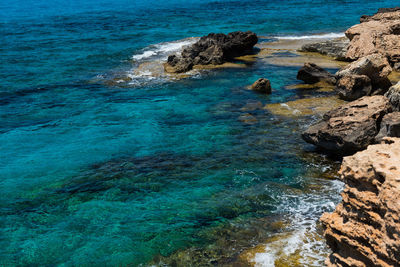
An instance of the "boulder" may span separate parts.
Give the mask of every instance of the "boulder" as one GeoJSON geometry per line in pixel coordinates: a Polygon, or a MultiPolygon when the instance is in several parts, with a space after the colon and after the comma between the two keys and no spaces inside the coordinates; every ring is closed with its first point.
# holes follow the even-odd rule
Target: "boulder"
{"type": "Polygon", "coordinates": [[[346,56],[347,49],[349,44],[349,40],[346,38],[338,38],[336,39],[320,42],[305,44],[298,50],[301,52],[312,52],[333,57],[335,60],[348,61],[348,59],[346,56]]]}
{"type": "MultiPolygon", "coordinates": [[[[337,72],[336,75],[337,80],[339,81],[345,77],[356,75],[360,75],[367,76],[370,80],[372,88],[368,95],[375,94],[384,94],[391,85],[391,83],[388,77],[392,70],[387,59],[383,56],[379,54],[373,54],[359,59],[346,66],[337,72]]],[[[355,78],[356,77],[350,78],[346,80],[339,83],[339,85],[351,85],[350,81],[354,81],[354,86],[359,87],[363,84],[367,87],[370,87],[364,76],[364,78],[359,77],[355,78]],[[364,82],[360,83],[362,79],[364,82]]],[[[361,91],[365,92],[369,90],[368,88],[363,89],[357,88],[349,88],[346,86],[346,91],[361,91]]],[[[340,86],[338,90],[340,93],[340,86]]]]}
{"type": "Polygon", "coordinates": [[[303,67],[299,70],[297,75],[297,79],[303,81],[307,84],[312,84],[323,81],[324,82],[331,84],[335,84],[336,80],[335,76],[324,69],[320,67],[313,63],[305,63],[303,67]]]}
{"type": "Polygon", "coordinates": [[[398,84],[392,86],[385,94],[385,95],[389,100],[392,106],[392,109],[395,111],[400,111],[400,82],[396,83],[398,84]]]}
{"type": "Polygon", "coordinates": [[[391,63],[400,62],[400,11],[397,7],[393,9],[381,9],[379,12],[372,16],[362,16],[360,24],[355,25],[347,30],[345,33],[349,39],[350,43],[345,57],[355,60],[374,53],[378,53],[383,55],[389,59],[391,63]]]}
{"type": "Polygon", "coordinates": [[[391,111],[391,106],[388,99],[384,96],[365,96],[357,100],[341,106],[326,113],[321,121],[311,126],[302,134],[302,138],[307,142],[313,144],[326,151],[340,155],[348,155],[361,150],[365,149],[368,145],[373,143],[375,137],[378,133],[379,129],[379,122],[382,120],[383,116],[391,111]]]}
{"type": "Polygon", "coordinates": [[[177,73],[187,72],[192,69],[194,65],[219,65],[231,60],[235,57],[244,55],[250,53],[254,46],[258,41],[256,34],[249,31],[245,32],[236,31],[238,32],[233,32],[226,35],[221,33],[218,34],[212,33],[206,36],[201,37],[196,43],[188,47],[184,48],[180,55],[173,55],[169,56],[166,64],[163,65],[166,72],[177,73]]]}
{"type": "Polygon", "coordinates": [[[400,138],[386,138],[381,144],[371,145],[368,149],[344,158],[340,171],[341,178],[345,184],[342,194],[342,201],[336,207],[335,211],[331,213],[324,213],[320,219],[324,229],[324,235],[328,244],[332,251],[325,262],[328,267],[345,266],[363,267],[372,266],[390,267],[400,266],[400,155],[400,138]]]}
{"type": "Polygon", "coordinates": [[[272,89],[271,88],[270,82],[269,80],[264,78],[260,78],[251,85],[251,89],[258,92],[266,94],[271,94],[272,89]]]}
{"type": "Polygon", "coordinates": [[[365,75],[347,75],[338,80],[335,89],[341,99],[349,101],[355,100],[363,96],[371,95],[372,90],[371,81],[369,77],[365,75]]]}
{"type": "Polygon", "coordinates": [[[387,114],[383,117],[381,124],[380,122],[380,130],[378,134],[375,138],[376,142],[382,141],[381,140],[385,137],[400,137],[400,112],[395,112],[387,114]]]}

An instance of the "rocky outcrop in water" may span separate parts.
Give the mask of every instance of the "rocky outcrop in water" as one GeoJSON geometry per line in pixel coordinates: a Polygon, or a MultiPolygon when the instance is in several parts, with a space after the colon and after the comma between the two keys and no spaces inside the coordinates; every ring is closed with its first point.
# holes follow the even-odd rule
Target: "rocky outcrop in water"
{"type": "Polygon", "coordinates": [[[299,70],[297,75],[297,79],[303,81],[307,84],[312,84],[320,82],[325,82],[329,84],[336,84],[336,80],[335,76],[324,69],[313,63],[305,63],[303,67],[299,70]]]}
{"type": "Polygon", "coordinates": [[[252,84],[250,88],[254,91],[261,93],[267,94],[271,94],[272,88],[269,80],[264,78],[261,78],[257,80],[257,81],[252,84]]]}
{"type": "Polygon", "coordinates": [[[336,39],[320,42],[305,44],[298,50],[301,52],[313,52],[332,57],[336,60],[344,61],[348,61],[348,58],[346,57],[347,49],[349,44],[349,40],[345,38],[338,38],[336,39]]]}
{"type": "Polygon", "coordinates": [[[345,34],[349,38],[350,42],[348,49],[346,53],[346,57],[355,60],[374,53],[378,53],[383,55],[388,58],[391,63],[395,63],[400,61],[400,12],[399,8],[394,8],[390,9],[380,9],[374,16],[362,16],[360,20],[360,24],[355,25],[347,30],[345,34]]]}
{"type": "Polygon", "coordinates": [[[342,201],[333,213],[326,213],[320,218],[324,228],[324,234],[332,252],[326,260],[327,266],[380,266],[384,267],[395,266],[400,266],[400,147],[400,138],[385,138],[383,144],[371,145],[367,149],[352,156],[344,158],[340,172],[342,178],[345,183],[345,188],[342,194],[342,201]]]}
{"type": "Polygon", "coordinates": [[[221,33],[216,34],[212,33],[206,36],[201,37],[199,41],[192,45],[183,49],[180,55],[169,55],[167,62],[164,66],[165,72],[176,73],[180,73],[189,71],[196,65],[218,65],[230,61],[235,57],[251,53],[254,46],[258,41],[258,38],[256,34],[252,32],[244,32],[236,31],[238,32],[233,32],[226,35],[221,33]]]}
{"type": "Polygon", "coordinates": [[[354,100],[362,96],[367,95],[381,94],[385,93],[392,84],[388,78],[388,76],[392,70],[387,59],[383,56],[379,54],[373,54],[364,57],[348,65],[337,72],[336,75],[338,81],[336,90],[341,98],[345,100],[354,100]]]}
{"type": "Polygon", "coordinates": [[[326,113],[321,121],[309,127],[302,135],[303,139],[307,142],[315,145],[320,148],[341,155],[348,155],[364,149],[369,145],[373,143],[380,129],[380,123],[384,115],[391,111],[391,106],[388,99],[384,96],[366,96],[341,106],[326,113]]]}
{"type": "Polygon", "coordinates": [[[385,94],[386,97],[388,97],[394,111],[400,111],[400,82],[396,83],[398,84],[392,86],[385,94]]]}

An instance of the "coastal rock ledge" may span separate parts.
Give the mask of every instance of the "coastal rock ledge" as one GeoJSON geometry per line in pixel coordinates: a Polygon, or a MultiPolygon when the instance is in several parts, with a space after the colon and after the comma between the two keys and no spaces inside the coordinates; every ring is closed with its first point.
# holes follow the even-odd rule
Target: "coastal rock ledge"
{"type": "Polygon", "coordinates": [[[346,185],[342,195],[342,201],[333,213],[324,213],[321,218],[324,229],[324,234],[328,244],[332,251],[326,260],[327,266],[400,266],[400,138],[387,138],[380,144],[370,146],[365,150],[343,159],[340,174],[346,185]]]}

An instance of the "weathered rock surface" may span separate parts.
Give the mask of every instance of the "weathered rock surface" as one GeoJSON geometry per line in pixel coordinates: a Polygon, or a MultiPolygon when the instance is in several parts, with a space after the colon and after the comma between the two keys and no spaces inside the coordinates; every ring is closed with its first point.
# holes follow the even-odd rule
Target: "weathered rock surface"
{"type": "Polygon", "coordinates": [[[336,77],[338,81],[337,85],[337,90],[343,99],[353,100],[357,96],[380,94],[384,94],[391,85],[391,83],[388,77],[392,70],[387,59],[383,56],[379,54],[371,54],[351,63],[337,72],[336,77]],[[370,81],[365,78],[366,75],[370,81]]]}
{"type": "Polygon", "coordinates": [[[379,131],[379,126],[383,116],[391,111],[391,106],[388,99],[384,96],[366,96],[341,106],[326,113],[321,121],[311,126],[302,134],[302,138],[307,142],[315,145],[320,148],[341,155],[348,155],[361,150],[365,149],[368,145],[373,143],[375,137],[379,131]]]}
{"type": "Polygon", "coordinates": [[[398,84],[392,86],[385,94],[386,98],[387,96],[392,106],[392,109],[395,111],[400,111],[400,82],[396,83],[398,84]]]}
{"type": "Polygon", "coordinates": [[[165,72],[178,73],[186,72],[192,69],[194,65],[218,65],[231,60],[235,57],[249,53],[258,41],[256,34],[249,31],[245,32],[236,31],[238,32],[233,32],[226,35],[221,33],[218,34],[212,33],[206,36],[201,37],[199,41],[192,45],[183,49],[181,55],[169,55],[167,62],[164,66],[165,72]]]}
{"type": "Polygon", "coordinates": [[[381,123],[380,126],[380,130],[378,134],[375,138],[376,142],[380,142],[384,137],[400,137],[400,112],[394,112],[392,113],[386,114],[383,118],[381,123]]]}
{"type": "Polygon", "coordinates": [[[338,80],[335,89],[341,99],[349,101],[355,100],[363,96],[371,95],[372,89],[371,81],[369,77],[365,75],[347,75],[338,80]]]}
{"type": "Polygon", "coordinates": [[[271,94],[272,88],[271,90],[271,85],[269,80],[264,78],[261,78],[252,84],[250,88],[255,91],[266,94],[271,94]]]}
{"type": "Polygon", "coordinates": [[[336,60],[344,61],[348,61],[349,60],[346,56],[347,50],[349,44],[349,40],[345,38],[337,38],[339,39],[335,39],[326,41],[307,44],[304,44],[299,51],[302,52],[313,52],[332,57],[336,60]]]}
{"type": "Polygon", "coordinates": [[[324,213],[320,219],[324,227],[324,233],[326,240],[332,251],[326,262],[327,266],[355,266],[359,267],[380,266],[384,267],[395,266],[400,266],[400,138],[386,138],[382,144],[372,145],[366,150],[344,158],[340,172],[342,178],[345,183],[345,188],[342,194],[342,201],[333,213],[324,213]]]}
{"type": "Polygon", "coordinates": [[[355,25],[347,30],[345,34],[349,38],[350,43],[345,57],[355,60],[374,53],[378,53],[383,55],[389,59],[391,63],[400,62],[400,11],[397,7],[393,9],[381,9],[379,12],[372,16],[363,16],[360,20],[360,24],[355,25]]]}
{"type": "Polygon", "coordinates": [[[324,69],[313,63],[305,63],[303,67],[299,70],[297,75],[297,79],[303,81],[307,84],[312,84],[323,81],[329,84],[335,84],[336,80],[335,76],[324,69]]]}

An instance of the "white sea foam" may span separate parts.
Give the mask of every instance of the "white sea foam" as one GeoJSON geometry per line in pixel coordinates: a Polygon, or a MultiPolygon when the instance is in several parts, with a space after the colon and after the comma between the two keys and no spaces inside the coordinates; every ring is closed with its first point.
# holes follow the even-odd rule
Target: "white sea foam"
{"type": "Polygon", "coordinates": [[[264,251],[260,253],[256,253],[253,259],[255,266],[260,267],[270,267],[275,266],[275,261],[280,258],[285,258],[296,253],[300,253],[300,263],[304,266],[322,266],[326,254],[326,248],[325,241],[319,237],[316,230],[318,217],[325,211],[333,210],[335,205],[330,198],[333,194],[338,196],[335,202],[340,201],[339,193],[342,189],[343,183],[339,181],[325,181],[327,184],[320,189],[320,192],[314,192],[302,195],[294,194],[282,194],[276,196],[281,204],[277,207],[277,211],[286,213],[290,220],[291,225],[286,233],[278,234],[278,238],[273,239],[273,241],[267,244],[264,251]]]}
{"type": "Polygon", "coordinates": [[[156,56],[163,58],[166,58],[170,53],[177,52],[183,48],[185,46],[190,45],[194,43],[199,39],[197,38],[189,38],[185,39],[171,42],[168,42],[152,45],[144,49],[139,53],[132,56],[132,60],[138,61],[150,59],[153,57],[157,58],[156,56]]]}
{"type": "Polygon", "coordinates": [[[280,40],[294,40],[313,39],[331,39],[343,37],[346,35],[343,33],[327,33],[325,34],[308,35],[298,36],[276,36],[275,38],[279,39],[280,40]]]}

